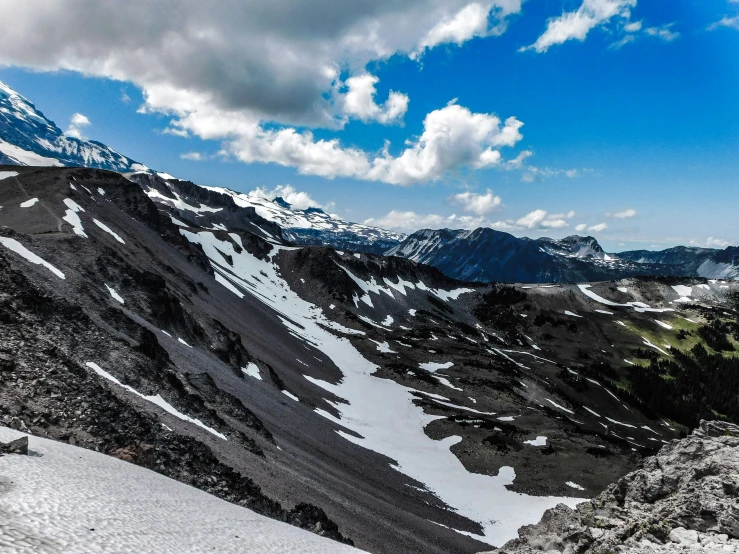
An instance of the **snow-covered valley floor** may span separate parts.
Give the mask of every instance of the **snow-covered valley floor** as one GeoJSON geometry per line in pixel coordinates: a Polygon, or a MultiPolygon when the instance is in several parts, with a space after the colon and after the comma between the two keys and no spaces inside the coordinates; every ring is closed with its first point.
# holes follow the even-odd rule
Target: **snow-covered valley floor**
{"type": "MultiPolygon", "coordinates": [[[[0,457],[0,552],[11,554],[30,554],[49,553],[80,554],[109,552],[139,554],[145,553],[172,554],[215,552],[220,553],[347,553],[360,551],[284,523],[270,519],[148,470],[89,450],[31,436],[29,440],[30,456],[10,455],[0,457]]],[[[21,437],[21,433],[0,426],[0,441],[5,442],[21,437]]]]}

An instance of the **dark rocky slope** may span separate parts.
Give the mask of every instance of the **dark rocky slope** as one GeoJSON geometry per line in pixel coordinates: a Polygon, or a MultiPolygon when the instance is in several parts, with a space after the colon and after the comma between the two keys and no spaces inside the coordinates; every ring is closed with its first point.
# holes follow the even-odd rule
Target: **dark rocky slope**
{"type": "Polygon", "coordinates": [[[496,552],[503,554],[563,553],[568,554],[603,554],[619,552],[627,554],[676,553],[699,553],[714,554],[739,551],[739,425],[718,421],[702,421],[699,427],[687,438],[674,441],[662,448],[657,455],[645,459],[638,469],[607,488],[603,493],[573,510],[562,505],[546,512],[540,523],[523,527],[519,532],[520,538],[509,542],[496,552]]]}
{"type": "MultiPolygon", "coordinates": [[[[286,520],[300,505],[311,504],[303,524],[315,530],[349,536],[359,547],[374,552],[470,553],[490,548],[481,530],[489,521],[443,498],[437,491],[447,483],[471,478],[486,483],[512,468],[516,477],[492,494],[555,504],[550,498],[592,498],[681,431],[714,411],[730,419],[739,418],[730,397],[717,384],[731,374],[737,333],[733,283],[693,279],[631,280],[593,284],[588,291],[609,300],[595,301],[574,285],[532,287],[463,283],[410,260],[286,244],[263,220],[215,192],[192,192],[155,177],[138,184],[110,172],[86,169],[14,167],[18,175],[0,180],[0,310],[5,338],[0,408],[3,423],[127,459],[286,520]],[[411,478],[416,449],[408,447],[407,437],[435,453],[423,460],[433,466],[440,457],[450,462],[432,475],[411,478]],[[361,442],[378,420],[382,422],[383,444],[361,442]],[[18,244],[64,274],[63,278],[17,251],[18,244]],[[191,419],[179,418],[150,400],[158,398],[191,419]],[[692,366],[707,361],[714,366],[705,379],[692,366]],[[709,385],[689,393],[696,378],[709,385]],[[90,361],[100,365],[110,377],[92,370],[90,361]],[[362,387],[344,387],[360,375],[362,387]],[[694,349],[703,345],[709,358],[694,349]]],[[[504,540],[511,538],[519,524],[509,524],[504,540]]],[[[470,495],[470,499],[485,504],[489,495],[470,495]]]]}

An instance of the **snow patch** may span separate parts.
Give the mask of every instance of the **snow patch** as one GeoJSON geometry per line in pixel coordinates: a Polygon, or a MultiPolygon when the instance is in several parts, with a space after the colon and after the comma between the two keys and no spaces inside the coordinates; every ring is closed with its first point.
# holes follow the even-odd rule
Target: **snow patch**
{"type": "Polygon", "coordinates": [[[285,395],[295,401],[299,402],[299,398],[293,394],[286,390],[281,390],[281,393],[285,395]]]}
{"type": "MultiPolygon", "coordinates": [[[[271,519],[150,470],[89,450],[50,440],[29,436],[29,445],[35,456],[8,456],[3,458],[2,476],[15,484],[3,492],[0,502],[5,530],[2,541],[6,552],[91,553],[116,552],[122,554],[208,552],[223,554],[280,554],[284,553],[347,554],[359,551],[288,524],[271,519]]],[[[2,427],[0,431],[0,441],[7,442],[27,435],[2,427]]]]}
{"type": "Polygon", "coordinates": [[[63,203],[69,208],[65,211],[65,215],[62,219],[71,225],[75,234],[87,238],[87,236],[84,230],[80,219],[77,213],[86,211],[74,201],[72,199],[66,198],[63,203]]]}
{"type": "Polygon", "coordinates": [[[566,412],[574,415],[573,411],[557,403],[552,400],[547,398],[545,400],[557,408],[566,412]]]}
{"type": "Polygon", "coordinates": [[[116,233],[106,225],[98,220],[93,218],[93,223],[98,227],[115,238],[120,244],[125,244],[124,240],[116,233]]]}
{"type": "Polygon", "coordinates": [[[119,302],[120,304],[124,304],[125,303],[123,298],[118,294],[116,290],[109,286],[110,285],[104,284],[112,298],[119,302]]]}
{"type": "Polygon", "coordinates": [[[251,361],[246,367],[242,368],[242,372],[247,375],[253,378],[260,380],[262,379],[258,366],[251,361]]]}
{"type": "Polygon", "coordinates": [[[567,481],[565,484],[570,487],[577,490],[583,491],[587,490],[585,488],[580,485],[576,483],[571,481],[567,481]]]}
{"type": "Polygon", "coordinates": [[[159,395],[153,396],[147,396],[140,393],[131,387],[122,383],[112,375],[93,362],[86,362],[86,366],[90,368],[100,376],[141,398],[158,406],[168,413],[179,419],[193,424],[226,441],[227,437],[221,433],[205,425],[199,420],[186,415],[176,409],[159,395]]]}
{"type": "Polygon", "coordinates": [[[639,312],[660,312],[675,311],[670,308],[652,308],[648,305],[641,302],[618,303],[605,299],[589,289],[593,285],[587,284],[580,284],[577,285],[581,292],[593,300],[605,305],[615,307],[630,307],[639,312]]]}
{"type": "Polygon", "coordinates": [[[440,363],[430,362],[425,363],[419,363],[420,368],[433,373],[440,369],[447,369],[453,366],[453,362],[440,363]]]}
{"type": "Polygon", "coordinates": [[[0,180],[2,180],[13,177],[18,177],[19,173],[15,171],[0,171],[0,180]]]}
{"type": "Polygon", "coordinates": [[[690,297],[692,294],[692,287],[683,285],[673,285],[672,288],[680,297],[690,297]]]}
{"type": "Polygon", "coordinates": [[[32,199],[22,202],[20,205],[21,208],[28,208],[33,206],[40,200],[37,198],[32,198],[32,199]]]}
{"type": "Polygon", "coordinates": [[[388,353],[395,354],[396,352],[390,349],[389,344],[388,342],[381,342],[370,339],[369,340],[377,345],[377,350],[382,353],[388,353]]]}
{"type": "Polygon", "coordinates": [[[29,262],[36,265],[41,265],[49,270],[61,279],[65,279],[65,274],[58,269],[35,254],[31,252],[23,245],[14,239],[5,237],[0,237],[0,243],[8,249],[21,256],[29,262]]]}

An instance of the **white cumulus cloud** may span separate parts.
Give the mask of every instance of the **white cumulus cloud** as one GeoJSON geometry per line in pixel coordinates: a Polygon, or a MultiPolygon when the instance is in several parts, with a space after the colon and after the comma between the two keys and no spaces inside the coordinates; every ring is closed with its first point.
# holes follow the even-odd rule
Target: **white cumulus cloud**
{"type": "Polygon", "coordinates": [[[468,4],[455,13],[449,15],[437,23],[421,40],[416,50],[411,53],[410,57],[414,59],[422,55],[425,50],[433,48],[441,44],[455,44],[460,45],[469,40],[476,37],[484,37],[493,34],[501,34],[505,29],[505,19],[508,15],[520,12],[522,0],[510,0],[506,2],[473,2],[468,4]],[[495,16],[496,25],[490,26],[491,12],[494,8],[496,17],[495,16]]]}
{"type": "Polygon", "coordinates": [[[706,246],[710,248],[725,248],[731,244],[731,242],[727,240],[712,237],[708,237],[706,241],[706,246]]]}
{"type": "Polygon", "coordinates": [[[384,216],[376,218],[370,218],[365,220],[363,224],[406,233],[426,228],[435,229],[445,228],[464,229],[473,229],[485,226],[490,226],[488,222],[483,218],[479,217],[461,216],[454,215],[446,216],[435,214],[421,214],[411,211],[405,211],[393,210],[384,216]]]}
{"type": "Polygon", "coordinates": [[[628,219],[633,218],[637,216],[637,211],[634,209],[626,209],[618,212],[605,214],[609,217],[620,219],[628,219]]]}
{"type": "Polygon", "coordinates": [[[376,91],[375,85],[380,80],[375,76],[367,73],[348,78],[345,83],[349,91],[341,97],[341,105],[343,113],[365,122],[374,121],[385,124],[395,123],[403,119],[408,107],[409,98],[406,94],[390,91],[388,98],[383,105],[378,105],[374,98],[376,91]]]}
{"type": "Polygon", "coordinates": [[[561,16],[548,19],[546,31],[531,45],[520,50],[532,49],[539,53],[546,52],[551,46],[558,45],[570,40],[576,40],[583,41],[591,30],[596,27],[605,24],[615,17],[620,17],[628,20],[630,16],[630,9],[636,6],[637,0],[583,0],[581,5],[576,11],[564,12],[561,16]]]}
{"type": "Polygon", "coordinates": [[[649,36],[657,38],[665,42],[671,42],[675,40],[680,37],[680,33],[671,29],[675,23],[671,23],[656,27],[646,28],[644,32],[649,36]]]}
{"type": "Polygon", "coordinates": [[[507,222],[512,228],[531,229],[560,229],[570,226],[566,219],[571,219],[576,215],[574,211],[563,213],[550,214],[545,210],[541,209],[537,209],[516,220],[515,223],[507,222]]]}
{"type": "Polygon", "coordinates": [[[588,231],[591,232],[601,232],[608,228],[608,225],[604,222],[602,223],[596,224],[589,227],[588,226],[588,231]]]}
{"type": "Polygon", "coordinates": [[[65,135],[76,138],[80,139],[84,139],[83,129],[90,126],[91,124],[90,120],[84,115],[80,113],[75,113],[70,119],[69,125],[65,132],[65,135]]]}
{"type": "Polygon", "coordinates": [[[265,187],[258,187],[249,192],[249,196],[253,196],[257,198],[263,198],[266,200],[273,200],[279,197],[296,209],[301,210],[306,210],[309,208],[319,208],[323,210],[331,210],[335,207],[332,201],[327,204],[322,204],[313,199],[307,192],[300,191],[291,185],[278,185],[271,190],[265,187]]]}
{"type": "Polygon", "coordinates": [[[732,16],[723,16],[720,20],[713,23],[709,25],[707,29],[710,31],[723,27],[728,28],[739,30],[739,15],[731,17],[732,16]]]}
{"type": "Polygon", "coordinates": [[[294,128],[264,129],[257,120],[237,113],[226,113],[212,109],[205,99],[166,90],[149,97],[149,102],[156,106],[174,105],[172,128],[187,131],[204,139],[224,139],[223,153],[247,163],[260,162],[295,167],[300,173],[323,176],[327,178],[347,177],[406,186],[440,179],[463,168],[478,169],[497,165],[501,160],[500,148],[514,145],[522,138],[520,128],[523,124],[513,116],[503,121],[494,114],[473,113],[468,109],[452,103],[426,115],[423,133],[414,141],[407,141],[405,149],[397,156],[393,156],[387,148],[378,154],[370,154],[359,149],[343,147],[337,139],[316,139],[310,131],[299,132],[294,128]]]}
{"type": "Polygon", "coordinates": [[[192,161],[203,161],[206,157],[202,153],[194,151],[189,152],[181,153],[180,158],[182,159],[192,161]]]}
{"type": "Polygon", "coordinates": [[[441,178],[448,172],[486,167],[499,163],[499,148],[519,141],[521,123],[513,117],[502,122],[492,114],[476,114],[457,106],[444,108],[428,113],[422,135],[396,156],[344,146],[338,139],[315,139],[309,130],[317,127],[340,131],[349,119],[386,124],[402,123],[410,99],[403,92],[389,91],[387,98],[376,98],[377,77],[368,73],[368,65],[397,55],[406,57],[447,42],[459,44],[475,36],[487,36],[504,31],[507,18],[520,12],[522,0],[361,0],[341,3],[318,0],[221,0],[212,3],[199,0],[128,0],[124,9],[112,2],[44,0],[0,0],[0,11],[11,24],[0,33],[0,65],[24,67],[39,71],[68,70],[130,83],[140,89],[145,102],[141,110],[169,115],[174,120],[164,133],[223,141],[223,153],[245,162],[275,163],[296,168],[301,173],[330,177],[343,176],[404,185],[441,178]]]}
{"type": "Polygon", "coordinates": [[[280,197],[288,203],[294,208],[304,210],[310,208],[318,208],[328,210],[334,208],[332,203],[323,205],[311,198],[309,194],[303,191],[296,190],[293,186],[289,185],[278,185],[270,190],[264,187],[258,187],[248,193],[248,195],[269,200],[273,200],[280,197]]]}
{"type": "MultiPolygon", "coordinates": [[[[0,0],[0,11],[13,25],[6,25],[0,35],[0,65],[14,65],[44,71],[67,70],[134,83],[146,93],[153,87],[166,87],[207,97],[216,110],[245,112],[262,120],[281,124],[336,127],[350,114],[342,112],[343,101],[335,95],[339,74],[362,75],[370,62],[388,59],[394,55],[405,55],[449,41],[460,42],[504,28],[506,18],[521,11],[521,0],[488,0],[480,3],[467,0],[361,0],[349,2],[328,2],[320,0],[221,0],[212,3],[199,0],[128,0],[125,11],[116,3],[81,0],[66,2],[58,0],[0,0]],[[480,27],[481,14],[485,9],[486,28],[480,27]]],[[[392,97],[390,107],[397,106],[400,97],[392,97]]]]}
{"type": "MultiPolygon", "coordinates": [[[[523,231],[538,230],[543,232],[569,227],[568,220],[577,216],[573,209],[565,213],[550,213],[542,209],[537,209],[517,219],[508,219],[496,221],[492,221],[483,215],[477,215],[471,216],[454,214],[447,216],[436,214],[419,214],[413,211],[393,210],[384,216],[365,220],[364,224],[405,232],[412,232],[424,228],[437,229],[441,228],[464,229],[475,229],[481,227],[487,227],[502,231],[523,231]]],[[[483,197],[489,195],[495,198],[489,190],[483,197]]],[[[465,197],[462,202],[466,202],[469,198],[465,197]]],[[[474,209],[469,212],[475,213],[474,209]]]]}
{"type": "Polygon", "coordinates": [[[447,204],[459,206],[463,211],[476,214],[478,216],[485,216],[499,209],[502,205],[502,201],[500,197],[495,195],[489,188],[485,194],[474,193],[469,191],[453,195],[446,200],[447,204]]]}

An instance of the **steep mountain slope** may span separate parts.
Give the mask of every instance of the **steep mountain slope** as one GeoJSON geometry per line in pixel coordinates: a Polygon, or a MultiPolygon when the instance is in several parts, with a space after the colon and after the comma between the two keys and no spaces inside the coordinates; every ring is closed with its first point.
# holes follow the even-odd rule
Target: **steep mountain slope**
{"type": "Polygon", "coordinates": [[[83,140],[65,135],[54,123],[46,118],[30,101],[0,82],[0,164],[11,164],[41,166],[82,166],[124,172],[145,170],[146,167],[98,142],[83,140]]]}
{"type": "Polygon", "coordinates": [[[679,432],[707,410],[739,421],[739,413],[724,392],[733,386],[736,342],[734,282],[636,280],[587,286],[508,287],[460,282],[410,260],[285,244],[278,227],[251,208],[238,206],[231,195],[149,175],[128,180],[115,173],[86,169],[5,167],[0,167],[0,315],[5,339],[0,346],[0,421],[15,428],[96,450],[149,468],[253,510],[373,552],[477,552],[515,537],[518,526],[536,521],[547,508],[594,496],[679,432]],[[711,386],[693,387],[695,377],[711,386]]]}
{"type": "Polygon", "coordinates": [[[665,274],[664,266],[656,264],[639,264],[621,260],[605,253],[594,238],[573,236],[561,240],[518,238],[506,233],[487,228],[479,228],[472,231],[458,230],[424,230],[411,234],[399,245],[389,250],[386,254],[400,256],[436,267],[451,277],[474,281],[528,282],[532,283],[605,280],[643,274],[665,274]]]}

